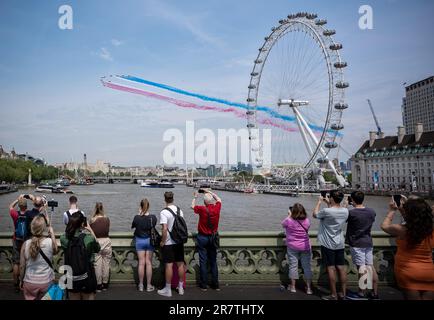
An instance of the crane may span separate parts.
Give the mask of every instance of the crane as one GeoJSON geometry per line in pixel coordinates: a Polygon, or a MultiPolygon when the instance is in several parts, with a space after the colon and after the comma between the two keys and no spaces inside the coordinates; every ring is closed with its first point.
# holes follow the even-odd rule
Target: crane
{"type": "Polygon", "coordinates": [[[377,135],[380,136],[382,132],[382,131],[378,122],[378,120],[376,116],[372,105],[370,99],[367,99],[367,101],[368,103],[372,114],[377,128],[377,135]]]}

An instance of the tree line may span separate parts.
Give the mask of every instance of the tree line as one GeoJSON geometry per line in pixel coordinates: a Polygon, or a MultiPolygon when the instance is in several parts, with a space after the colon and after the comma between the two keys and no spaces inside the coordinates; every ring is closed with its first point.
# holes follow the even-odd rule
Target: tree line
{"type": "Polygon", "coordinates": [[[38,183],[44,180],[50,180],[58,178],[58,169],[52,166],[40,165],[35,164],[31,161],[27,161],[20,159],[15,160],[9,159],[0,159],[0,182],[4,181],[8,183],[17,183],[15,184],[27,183],[29,169],[31,169],[32,177],[32,181],[38,183]]]}

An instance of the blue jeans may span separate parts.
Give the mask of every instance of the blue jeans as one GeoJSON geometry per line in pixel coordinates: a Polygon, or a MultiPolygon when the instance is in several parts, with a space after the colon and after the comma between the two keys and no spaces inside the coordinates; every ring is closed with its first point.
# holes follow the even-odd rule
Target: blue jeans
{"type": "Polygon", "coordinates": [[[211,236],[207,235],[197,234],[197,247],[199,255],[200,276],[200,280],[199,284],[201,288],[207,288],[208,280],[208,267],[207,263],[210,262],[211,275],[212,277],[211,286],[215,288],[219,286],[218,279],[217,253],[217,250],[211,242],[211,236]]]}

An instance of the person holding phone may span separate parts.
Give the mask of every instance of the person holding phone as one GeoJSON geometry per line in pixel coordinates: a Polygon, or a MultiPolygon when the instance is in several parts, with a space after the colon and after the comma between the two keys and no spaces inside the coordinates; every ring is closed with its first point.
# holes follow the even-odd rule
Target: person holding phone
{"type": "Polygon", "coordinates": [[[434,223],[433,210],[427,202],[421,198],[413,197],[406,198],[400,197],[399,208],[397,204],[397,198],[393,197],[389,204],[389,210],[381,226],[382,230],[396,238],[397,249],[394,262],[394,272],[397,283],[403,292],[404,298],[410,300],[434,300],[434,266],[432,252],[434,245],[434,223]],[[393,224],[395,214],[399,209],[406,223],[393,224]]]}
{"type": "Polygon", "coordinates": [[[281,222],[282,226],[285,230],[286,238],[288,263],[289,265],[289,277],[291,281],[290,285],[288,289],[291,293],[296,293],[296,280],[299,279],[298,270],[299,261],[300,261],[303,269],[304,280],[306,281],[306,292],[309,296],[313,293],[311,288],[312,278],[311,261],[312,257],[311,246],[308,231],[310,227],[310,222],[307,216],[305,208],[300,203],[295,203],[288,211],[288,216],[281,222]]]}
{"type": "Polygon", "coordinates": [[[197,241],[197,247],[199,255],[200,277],[199,286],[202,291],[206,291],[208,286],[208,262],[211,270],[211,288],[215,290],[220,290],[218,276],[217,253],[217,247],[213,237],[218,236],[218,228],[220,217],[222,202],[218,195],[209,190],[203,189],[199,189],[199,191],[194,193],[191,207],[194,211],[194,213],[199,215],[197,241]],[[196,200],[198,196],[198,193],[203,193],[204,206],[196,205],[196,200]]]}
{"type": "Polygon", "coordinates": [[[373,276],[368,280],[372,281],[373,292],[367,292],[359,287],[358,293],[349,292],[346,297],[351,300],[365,300],[368,298],[378,300],[378,276],[373,263],[373,243],[371,235],[371,229],[376,217],[376,213],[373,209],[365,207],[363,203],[365,195],[362,191],[353,191],[349,199],[353,207],[349,212],[345,242],[349,245],[353,263],[357,266],[359,278],[366,273],[373,276]]]}
{"type": "Polygon", "coordinates": [[[331,291],[330,295],[321,297],[324,300],[334,300],[343,299],[346,294],[347,277],[345,263],[345,256],[344,251],[345,245],[343,233],[343,229],[348,217],[348,209],[341,206],[341,203],[344,198],[344,193],[339,190],[334,190],[330,192],[330,198],[325,198],[320,196],[313,212],[313,217],[319,220],[318,241],[321,247],[321,255],[323,263],[326,265],[329,281],[331,291]],[[339,275],[342,290],[338,296],[336,286],[336,271],[339,275]],[[328,207],[321,210],[321,203],[326,203],[328,207]]]}
{"type": "Polygon", "coordinates": [[[20,254],[22,245],[26,236],[27,229],[26,224],[27,203],[25,195],[21,195],[9,205],[9,212],[10,216],[13,220],[14,230],[12,241],[13,247],[12,255],[13,269],[13,278],[15,290],[17,292],[21,291],[19,287],[20,281],[20,254]],[[18,210],[14,207],[18,206],[18,210]]]}

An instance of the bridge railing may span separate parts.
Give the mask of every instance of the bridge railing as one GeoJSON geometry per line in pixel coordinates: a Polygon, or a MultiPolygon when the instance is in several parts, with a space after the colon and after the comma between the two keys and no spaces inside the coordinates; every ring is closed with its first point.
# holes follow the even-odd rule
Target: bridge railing
{"type": "MultiPolygon", "coordinates": [[[[283,233],[275,232],[221,232],[221,246],[218,252],[219,278],[222,284],[229,283],[247,284],[252,283],[286,283],[288,279],[288,267],[286,257],[286,249],[283,233]]],[[[111,282],[132,282],[137,280],[137,257],[133,242],[133,235],[129,233],[112,233],[111,237],[113,249],[113,255],[111,263],[111,282]]],[[[393,259],[396,248],[393,239],[381,232],[375,232],[373,236],[374,248],[374,265],[378,273],[380,284],[394,285],[393,266],[393,259]]],[[[10,234],[0,233],[0,280],[7,280],[12,278],[12,242],[10,234]]],[[[185,245],[185,260],[187,268],[187,282],[195,282],[199,275],[199,259],[195,246],[194,233],[185,245]]],[[[321,262],[320,248],[316,240],[316,232],[311,232],[310,235],[313,255],[312,260],[312,269],[314,277],[314,282],[324,284],[327,280],[326,272],[321,262]]],[[[156,283],[163,283],[163,266],[160,259],[160,251],[156,251],[153,261],[154,272],[153,276],[156,283]]],[[[349,282],[354,284],[357,280],[357,268],[352,262],[348,246],[345,251],[349,282]]],[[[63,264],[63,252],[59,252],[54,258],[54,265],[56,269],[63,264]]]]}

